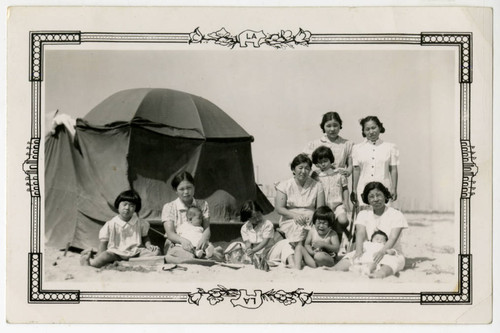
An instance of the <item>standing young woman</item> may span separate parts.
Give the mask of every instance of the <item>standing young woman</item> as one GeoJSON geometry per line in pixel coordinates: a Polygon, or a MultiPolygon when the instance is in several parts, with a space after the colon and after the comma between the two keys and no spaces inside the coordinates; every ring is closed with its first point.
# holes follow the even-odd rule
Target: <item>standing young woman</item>
{"type": "Polygon", "coordinates": [[[366,184],[370,182],[376,181],[380,182],[389,189],[393,201],[397,199],[399,151],[395,144],[380,140],[380,134],[385,132],[384,126],[376,116],[367,116],[360,121],[362,129],[362,135],[365,139],[362,143],[356,144],[353,148],[352,156],[353,170],[353,177],[352,198],[356,198],[360,204],[363,203],[361,195],[366,184]]]}
{"type": "Polygon", "coordinates": [[[325,146],[331,149],[334,156],[334,169],[338,171],[342,175],[346,177],[350,176],[352,172],[352,167],[351,154],[354,143],[339,136],[339,133],[342,128],[342,120],[337,112],[328,112],[323,115],[320,125],[321,129],[324,133],[323,137],[308,143],[303,152],[307,154],[311,157],[313,151],[320,146],[325,146]]]}

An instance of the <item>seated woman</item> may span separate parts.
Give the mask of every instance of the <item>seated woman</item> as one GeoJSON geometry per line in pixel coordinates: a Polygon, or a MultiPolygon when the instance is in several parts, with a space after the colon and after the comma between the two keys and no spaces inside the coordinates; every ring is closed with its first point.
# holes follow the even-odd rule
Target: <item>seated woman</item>
{"type": "Polygon", "coordinates": [[[174,257],[189,258],[194,258],[197,250],[204,250],[209,246],[210,232],[210,219],[208,203],[203,200],[198,200],[194,199],[195,188],[194,184],[194,180],[191,174],[187,172],[181,172],[173,178],[171,184],[173,189],[177,192],[178,198],[175,200],[164,205],[162,212],[162,220],[168,241],[167,241],[165,250],[166,254],[174,257]],[[197,207],[202,213],[202,221],[201,225],[203,229],[201,237],[197,244],[192,244],[192,242],[179,234],[179,230],[180,226],[186,223],[190,223],[187,216],[188,209],[193,206],[197,207]]]}
{"type": "Polygon", "coordinates": [[[292,178],[279,183],[276,187],[275,210],[281,215],[281,219],[279,223],[280,230],[284,233],[286,239],[280,241],[274,245],[269,252],[268,259],[272,261],[279,261],[286,265],[290,264],[299,269],[301,265],[301,260],[299,256],[295,256],[295,245],[303,241],[308,231],[311,227],[313,213],[317,207],[324,206],[325,202],[324,191],[320,182],[316,181],[310,177],[312,162],[310,158],[305,154],[299,154],[293,160],[291,164],[292,178]]]}
{"type": "Polygon", "coordinates": [[[391,195],[388,189],[380,182],[371,182],[366,185],[362,194],[362,199],[364,203],[370,205],[372,209],[363,210],[359,213],[355,222],[356,232],[356,250],[347,254],[337,265],[333,267],[334,270],[347,271],[363,254],[363,245],[365,241],[371,240],[374,233],[379,230],[386,234],[388,238],[381,248],[373,254],[373,264],[378,268],[368,276],[372,278],[383,278],[395,274],[403,269],[405,265],[405,258],[402,253],[400,243],[402,234],[402,230],[408,228],[408,224],[403,214],[399,211],[386,205],[391,195]]]}

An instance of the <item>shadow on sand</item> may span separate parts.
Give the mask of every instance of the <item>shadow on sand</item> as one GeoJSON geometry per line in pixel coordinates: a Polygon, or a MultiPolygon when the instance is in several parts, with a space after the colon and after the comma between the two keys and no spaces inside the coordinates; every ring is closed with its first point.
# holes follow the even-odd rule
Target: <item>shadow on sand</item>
{"type": "Polygon", "coordinates": [[[434,261],[435,259],[436,258],[422,257],[417,257],[413,258],[406,258],[405,262],[405,266],[403,270],[412,269],[416,268],[417,265],[423,262],[430,261],[434,261]]]}

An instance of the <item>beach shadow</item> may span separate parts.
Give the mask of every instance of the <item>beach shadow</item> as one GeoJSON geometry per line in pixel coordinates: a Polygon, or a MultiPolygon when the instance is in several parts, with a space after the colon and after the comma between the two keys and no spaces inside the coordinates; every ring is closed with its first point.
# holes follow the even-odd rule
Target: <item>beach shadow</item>
{"type": "Polygon", "coordinates": [[[422,257],[417,257],[413,258],[406,258],[405,262],[405,266],[403,270],[412,269],[416,268],[417,265],[423,262],[430,261],[434,261],[435,259],[436,258],[422,257]]]}

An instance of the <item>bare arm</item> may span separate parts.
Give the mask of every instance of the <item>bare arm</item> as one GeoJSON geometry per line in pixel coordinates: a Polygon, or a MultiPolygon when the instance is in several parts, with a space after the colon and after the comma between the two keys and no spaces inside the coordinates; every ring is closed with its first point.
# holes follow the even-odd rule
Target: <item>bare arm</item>
{"type": "Polygon", "coordinates": [[[334,252],[336,253],[338,252],[340,247],[340,243],[338,235],[334,232],[334,233],[335,234],[330,237],[330,242],[323,241],[319,241],[314,243],[315,247],[316,247],[320,248],[326,252],[330,253],[334,252]]]}
{"type": "Polygon", "coordinates": [[[151,251],[155,252],[155,251],[159,250],[159,247],[155,245],[152,244],[150,240],[149,236],[146,236],[142,237],[142,242],[146,248],[150,250],[151,251]]]}
{"type": "Polygon", "coordinates": [[[270,238],[265,238],[265,239],[252,248],[250,253],[246,253],[250,255],[255,253],[266,247],[269,242],[270,238]]]}
{"type": "Polygon", "coordinates": [[[309,231],[306,238],[304,242],[304,247],[308,253],[312,256],[314,255],[314,251],[312,247],[312,233],[313,232],[309,231]]]}
{"type": "Polygon", "coordinates": [[[211,237],[210,222],[209,220],[204,218],[203,221],[203,226],[204,230],[201,238],[200,241],[196,246],[197,249],[204,249],[208,246],[210,237],[211,237]]]}
{"type": "Polygon", "coordinates": [[[386,253],[387,250],[392,249],[392,248],[395,244],[399,238],[403,228],[393,228],[390,233],[388,241],[385,243],[382,249],[374,254],[374,263],[378,264],[383,257],[386,253]]]}
{"type": "Polygon", "coordinates": [[[287,195],[281,191],[277,191],[276,193],[275,202],[275,211],[282,216],[287,219],[293,219],[297,222],[300,223],[300,221],[304,220],[303,224],[304,223],[305,223],[304,217],[299,214],[292,212],[286,208],[287,195]]]}
{"type": "Polygon", "coordinates": [[[342,199],[344,207],[347,211],[350,211],[351,209],[349,199],[349,193],[348,188],[347,186],[342,189],[342,199]]]}
{"type": "Polygon", "coordinates": [[[99,254],[106,251],[107,250],[109,241],[105,240],[107,241],[100,241],[98,249],[98,254],[99,254]]]}
{"type": "Polygon", "coordinates": [[[366,227],[360,224],[356,225],[356,253],[353,259],[362,255],[363,251],[363,243],[367,238],[366,227]]]}
{"type": "Polygon", "coordinates": [[[389,170],[391,178],[391,183],[392,185],[390,191],[392,196],[392,200],[397,200],[397,195],[398,175],[398,169],[396,165],[390,165],[389,168],[389,170]]]}
{"type": "Polygon", "coordinates": [[[184,250],[192,252],[194,248],[193,244],[188,240],[184,238],[177,234],[175,229],[174,222],[172,221],[164,221],[164,226],[166,234],[168,239],[174,243],[179,244],[181,244],[184,250]]]}
{"type": "Polygon", "coordinates": [[[318,194],[316,202],[316,208],[320,207],[325,205],[325,196],[324,192],[322,192],[318,194]]]}

